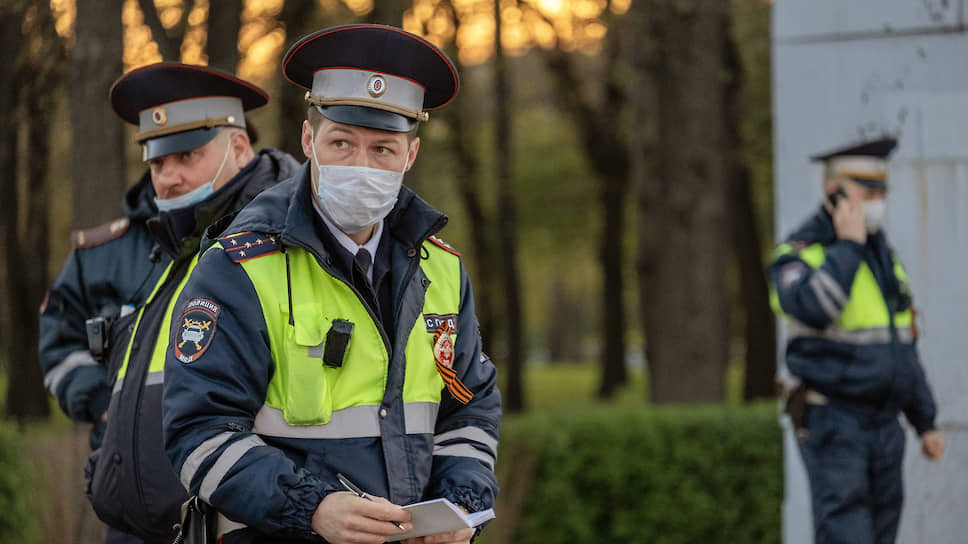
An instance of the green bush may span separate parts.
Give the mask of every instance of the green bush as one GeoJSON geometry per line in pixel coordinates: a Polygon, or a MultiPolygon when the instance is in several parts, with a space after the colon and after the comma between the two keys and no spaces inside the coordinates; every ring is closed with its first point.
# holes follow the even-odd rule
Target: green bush
{"type": "Polygon", "coordinates": [[[662,544],[697,543],[779,543],[782,491],[782,442],[774,403],[748,407],[597,407],[573,414],[535,415],[506,419],[502,431],[497,474],[502,487],[497,510],[498,518],[484,533],[484,542],[525,544],[642,543],[662,544]]]}
{"type": "Polygon", "coordinates": [[[37,542],[37,528],[32,509],[32,499],[30,473],[33,466],[26,453],[22,436],[10,424],[0,424],[0,542],[37,542]]]}

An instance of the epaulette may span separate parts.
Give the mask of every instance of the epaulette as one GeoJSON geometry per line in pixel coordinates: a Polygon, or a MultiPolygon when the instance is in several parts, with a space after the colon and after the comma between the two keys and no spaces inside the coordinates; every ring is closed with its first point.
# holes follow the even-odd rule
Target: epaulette
{"type": "Polygon", "coordinates": [[[118,238],[127,232],[130,225],[130,221],[127,217],[123,217],[89,229],[72,231],[71,236],[72,249],[88,248],[97,246],[118,238]]]}
{"type": "Polygon", "coordinates": [[[433,235],[429,239],[430,242],[444,250],[456,256],[460,257],[462,254],[441,239],[433,235]]]}
{"type": "Polygon", "coordinates": [[[811,243],[804,241],[790,241],[789,244],[792,252],[796,253],[800,252],[811,245],[811,243]]]}
{"type": "Polygon", "coordinates": [[[226,253],[234,262],[238,263],[274,253],[279,252],[279,244],[271,237],[263,233],[249,231],[218,238],[218,239],[226,253]]]}

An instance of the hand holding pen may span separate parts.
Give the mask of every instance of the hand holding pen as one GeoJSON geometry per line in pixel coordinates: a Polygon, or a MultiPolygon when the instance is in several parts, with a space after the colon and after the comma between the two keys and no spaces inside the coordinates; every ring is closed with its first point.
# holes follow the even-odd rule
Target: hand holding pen
{"type": "Polygon", "coordinates": [[[366,543],[381,544],[395,536],[412,529],[409,512],[381,497],[371,497],[342,475],[338,475],[338,479],[343,487],[350,491],[330,493],[320,502],[312,516],[311,525],[314,532],[332,544],[366,543]]]}
{"type": "MultiPolygon", "coordinates": [[[[337,473],[337,478],[339,482],[351,492],[355,494],[359,497],[368,501],[373,501],[370,497],[358,487],[350,481],[343,475],[341,473],[337,473]]],[[[404,531],[403,526],[399,522],[390,520],[399,530],[404,531]]]]}

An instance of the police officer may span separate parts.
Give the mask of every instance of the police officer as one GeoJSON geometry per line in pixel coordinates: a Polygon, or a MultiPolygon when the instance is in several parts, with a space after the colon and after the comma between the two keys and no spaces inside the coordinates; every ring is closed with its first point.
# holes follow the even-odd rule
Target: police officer
{"type": "Polygon", "coordinates": [[[796,412],[800,448],[811,485],[816,543],[891,543],[895,540],[903,498],[901,470],[905,437],[896,415],[903,412],[920,437],[922,451],[929,459],[940,460],[946,444],[935,428],[935,404],[916,350],[917,333],[908,279],[884,232],[887,157],[897,144],[891,137],[854,145],[812,157],[824,163],[824,191],[827,196],[822,207],[777,248],[770,272],[774,308],[788,320],[786,362],[789,372],[802,382],[790,404],[806,405],[802,420],[796,412]]]}
{"type": "MultiPolygon", "coordinates": [[[[95,451],[100,445],[106,422],[103,417],[110,401],[110,389],[105,362],[110,342],[111,324],[118,320],[129,321],[133,309],[142,305],[170,259],[157,248],[145,222],[157,213],[150,173],[146,173],[129,189],[122,200],[123,216],[98,227],[73,232],[71,236],[72,248],[60,273],[50,288],[40,310],[39,361],[45,376],[45,387],[72,421],[94,423],[90,436],[90,448],[95,451]],[[86,322],[91,324],[91,340],[89,344],[86,322]]],[[[105,536],[105,544],[117,544],[140,541],[109,527],[105,536]]]]}
{"type": "MultiPolygon", "coordinates": [[[[86,416],[108,422],[99,448],[94,451],[85,470],[87,493],[98,516],[110,526],[152,542],[169,542],[183,501],[188,499],[163,452],[161,429],[161,386],[164,352],[167,347],[167,313],[193,262],[207,226],[235,213],[263,189],[295,173],[299,164],[290,156],[275,150],[252,151],[244,112],[266,104],[267,96],[260,88],[233,76],[206,67],[175,63],[158,63],[133,70],[120,78],[110,90],[110,103],[120,118],[139,127],[137,135],[150,176],[151,191],[144,187],[141,194],[151,194],[151,204],[160,213],[146,220],[136,236],[122,236],[98,246],[89,258],[96,275],[84,277],[91,291],[115,289],[126,303],[125,316],[115,322],[104,369],[88,360],[66,373],[52,368],[73,385],[81,379],[96,382],[86,416]],[[150,260],[156,263],[150,275],[141,271],[144,252],[150,241],[154,246],[150,260]],[[135,291],[126,286],[138,284],[135,291]]],[[[66,384],[53,390],[64,393],[68,406],[81,403],[66,384]]],[[[78,304],[70,313],[78,322],[90,309],[78,304]]],[[[66,292],[56,285],[53,291],[66,292]]]]}
{"type": "MultiPolygon", "coordinates": [[[[284,542],[323,537],[328,543],[381,543],[410,528],[409,513],[399,506],[442,496],[470,512],[492,507],[498,490],[494,470],[501,407],[494,364],[483,354],[470,286],[458,253],[433,236],[448,220],[401,183],[418,153],[417,124],[453,98],[458,88],[457,72],[448,58],[424,39],[389,26],[353,25],[323,30],[300,39],[285,55],[282,68],[288,80],[306,89],[311,106],[302,127],[302,149],[309,160],[299,175],[258,196],[237,218],[215,245],[204,254],[177,302],[166,368],[164,418],[167,451],[184,484],[219,511],[222,542],[284,542]],[[340,472],[375,500],[362,500],[339,482],[340,472]]],[[[475,530],[467,529],[409,542],[469,542],[475,530]]]]}

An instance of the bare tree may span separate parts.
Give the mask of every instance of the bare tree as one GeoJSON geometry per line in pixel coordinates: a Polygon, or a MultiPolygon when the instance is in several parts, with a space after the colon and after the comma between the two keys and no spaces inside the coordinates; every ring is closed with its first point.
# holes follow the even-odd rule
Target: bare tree
{"type": "MultiPolygon", "coordinates": [[[[500,305],[498,301],[500,290],[498,277],[484,270],[484,264],[497,262],[492,253],[494,244],[490,234],[496,229],[491,218],[485,212],[478,175],[480,168],[473,131],[468,128],[473,112],[474,96],[467,96],[471,89],[464,87],[456,100],[440,113],[438,117],[448,124],[449,134],[446,144],[455,159],[457,169],[454,176],[467,221],[471,228],[472,260],[481,264],[472,268],[472,273],[477,272],[474,283],[476,311],[485,348],[493,348],[497,335],[504,332],[498,330],[496,316],[500,305]]],[[[446,51],[461,73],[463,69],[456,43],[449,43],[446,51]]],[[[448,10],[457,31],[461,23],[450,0],[445,0],[441,5],[448,10]]]]}
{"type": "Polygon", "coordinates": [[[522,311],[517,255],[517,228],[513,188],[512,155],[513,144],[512,139],[510,104],[512,100],[508,63],[504,57],[501,18],[501,0],[494,0],[495,34],[494,78],[495,130],[495,140],[497,175],[497,210],[499,245],[502,257],[499,262],[505,297],[506,355],[507,378],[505,396],[505,409],[512,413],[522,411],[525,406],[523,386],[523,369],[524,359],[522,311]]]}
{"type": "Polygon", "coordinates": [[[571,114],[577,126],[586,156],[600,179],[599,204],[603,212],[603,226],[599,239],[599,257],[602,267],[601,372],[599,395],[602,399],[611,397],[617,389],[627,382],[625,329],[626,325],[624,306],[625,283],[622,271],[624,259],[623,239],[626,223],[625,208],[630,170],[628,148],[621,133],[621,123],[615,121],[627,100],[618,73],[621,32],[613,25],[606,36],[602,86],[593,93],[582,94],[583,82],[573,56],[559,49],[549,53],[547,63],[557,82],[555,86],[565,111],[571,114]]]}
{"type": "Polygon", "coordinates": [[[73,226],[88,227],[105,222],[117,216],[122,195],[126,187],[124,156],[125,139],[122,123],[111,110],[107,98],[112,83],[121,75],[123,52],[121,11],[123,0],[87,0],[77,3],[75,41],[71,54],[71,80],[70,105],[73,147],[72,151],[73,195],[73,226]]]}
{"type": "Polygon", "coordinates": [[[717,402],[724,399],[724,380],[728,357],[728,313],[725,273],[729,242],[726,212],[726,170],[722,88],[724,20],[729,3],[698,0],[654,0],[650,2],[649,31],[656,46],[653,78],[655,82],[657,130],[655,157],[656,175],[647,213],[653,229],[643,233],[643,249],[650,258],[641,264],[640,288],[644,291],[643,317],[647,343],[650,397],[655,402],[717,402]]]}
{"type": "MultiPolygon", "coordinates": [[[[291,154],[295,157],[303,157],[300,135],[300,128],[302,120],[306,119],[308,104],[304,98],[304,91],[286,82],[281,85],[278,96],[274,98],[279,102],[279,143],[278,148],[291,154]]],[[[318,0],[286,0],[278,17],[286,32],[286,42],[290,45],[303,36],[322,27],[318,18],[318,0]]]]}
{"type": "Polygon", "coordinates": [[[232,73],[236,72],[239,59],[238,41],[243,7],[243,0],[219,0],[219,2],[210,2],[207,41],[206,45],[209,65],[232,73]]]}
{"type": "Polygon", "coordinates": [[[742,151],[743,141],[739,130],[744,112],[742,96],[746,80],[736,41],[729,27],[730,18],[726,17],[723,22],[726,27],[723,32],[726,82],[724,86],[724,119],[726,153],[728,162],[727,178],[729,219],[739,276],[739,306],[742,310],[745,345],[745,375],[743,399],[750,400],[775,396],[776,342],[774,315],[770,307],[766,275],[761,256],[762,238],[757,224],[753,200],[751,169],[744,159],[742,151]]]}
{"type": "Polygon", "coordinates": [[[193,2],[189,1],[183,10],[180,18],[170,31],[165,29],[161,22],[154,0],[138,0],[138,4],[143,14],[144,21],[151,31],[153,39],[157,44],[163,60],[168,61],[178,61],[181,57],[181,46],[188,22],[188,17],[191,11],[193,2]]]}
{"type": "MultiPolygon", "coordinates": [[[[7,54],[13,53],[17,57],[7,66],[12,68],[12,76],[2,92],[4,116],[24,115],[22,122],[8,116],[4,123],[10,136],[4,144],[3,161],[7,163],[5,195],[9,202],[2,211],[6,225],[7,301],[11,315],[11,337],[17,340],[7,345],[8,367],[7,414],[21,420],[48,416],[49,409],[41,371],[36,358],[38,323],[35,317],[46,287],[48,272],[47,260],[49,233],[48,207],[49,201],[48,158],[50,154],[50,132],[56,107],[56,95],[63,77],[66,59],[62,43],[54,31],[53,18],[48,4],[40,3],[22,10],[22,24],[13,29],[5,29],[4,40],[17,37],[22,43],[4,49],[7,54]],[[18,124],[25,133],[23,154],[16,154],[18,124]],[[17,178],[19,171],[25,174],[27,182],[19,185],[17,178]],[[19,186],[23,187],[26,206],[21,207],[19,186]]],[[[17,21],[17,12],[7,12],[3,17],[5,22],[17,21]]]]}
{"type": "Polygon", "coordinates": [[[381,0],[373,2],[373,8],[365,17],[366,22],[396,26],[402,26],[402,13],[413,3],[408,0],[381,0]]]}

